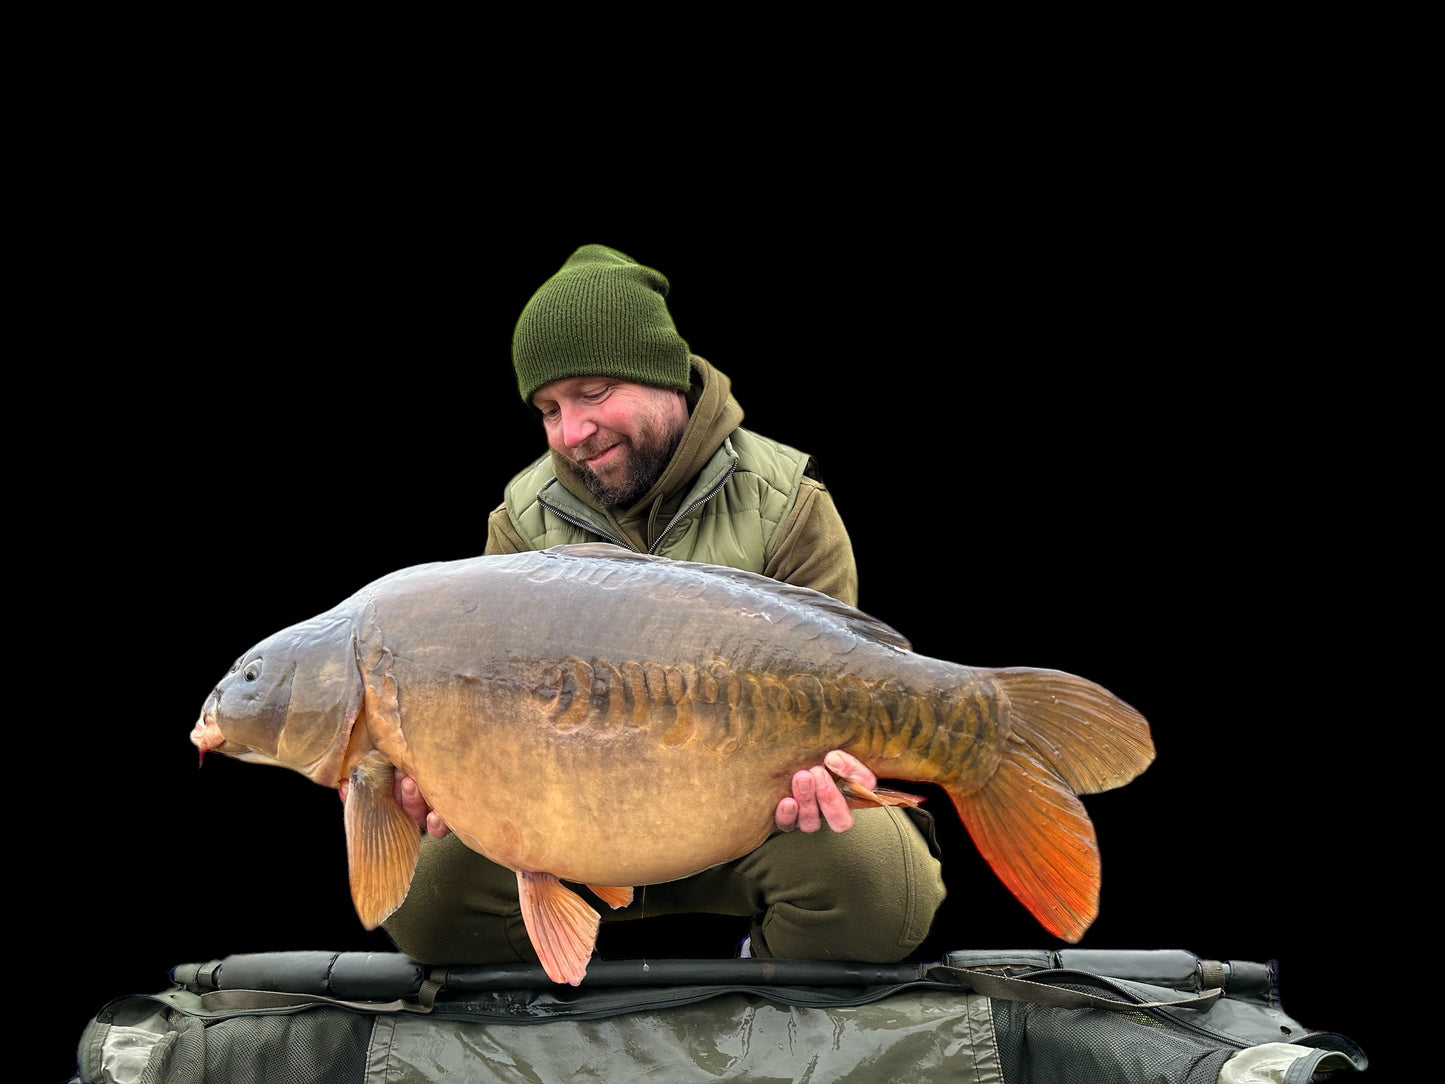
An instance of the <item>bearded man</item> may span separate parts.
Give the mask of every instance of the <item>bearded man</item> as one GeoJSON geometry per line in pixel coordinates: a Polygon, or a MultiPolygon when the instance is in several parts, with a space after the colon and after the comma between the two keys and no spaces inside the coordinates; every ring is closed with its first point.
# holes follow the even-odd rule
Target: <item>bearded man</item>
{"type": "MultiPolygon", "coordinates": [[[[741,427],[743,415],[727,376],[691,351],[677,332],[665,302],[670,286],[663,274],[603,245],[582,246],[529,299],[513,332],[512,358],[521,398],[537,412],[549,449],[512,478],[488,520],[487,554],[507,554],[584,542],[609,542],[633,551],[739,568],[819,591],[855,607],[859,581],[848,533],[810,455],[741,427]]],[[[604,922],[692,912],[742,916],[752,921],[743,951],[751,956],[891,962],[900,961],[923,942],[945,894],[931,820],[919,810],[892,808],[849,809],[834,776],[874,788],[875,774],[853,756],[833,750],[823,764],[800,769],[775,810],[776,832],[748,856],[679,881],[647,886],[626,909],[601,909],[604,922]]],[[[403,953],[427,963],[498,963],[537,959],[521,918],[515,873],[462,846],[428,807],[411,779],[397,780],[397,796],[427,834],[409,896],[384,926],[403,953]]],[[[664,809],[687,794],[638,795],[664,809]]]]}

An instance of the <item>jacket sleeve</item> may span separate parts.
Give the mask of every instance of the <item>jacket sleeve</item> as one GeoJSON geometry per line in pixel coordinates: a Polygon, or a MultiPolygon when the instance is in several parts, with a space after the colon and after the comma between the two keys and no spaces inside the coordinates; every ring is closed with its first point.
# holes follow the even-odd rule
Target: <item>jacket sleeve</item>
{"type": "Polygon", "coordinates": [[[530,549],[512,524],[504,502],[489,514],[486,544],[484,554],[489,555],[506,554],[523,552],[530,549]]]}
{"type": "Polygon", "coordinates": [[[858,598],[858,575],[850,538],[829,492],[821,482],[806,475],[802,480],[792,511],[781,527],[772,557],[763,573],[781,581],[821,591],[851,606],[856,606],[858,598]]]}

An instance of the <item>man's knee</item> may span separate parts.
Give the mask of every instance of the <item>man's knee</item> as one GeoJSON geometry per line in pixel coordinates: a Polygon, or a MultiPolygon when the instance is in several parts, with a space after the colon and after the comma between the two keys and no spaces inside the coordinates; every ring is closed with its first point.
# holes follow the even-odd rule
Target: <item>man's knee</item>
{"type": "Polygon", "coordinates": [[[754,925],[754,951],[759,955],[815,959],[834,958],[881,962],[899,961],[923,943],[945,895],[940,862],[908,815],[897,809],[873,809],[856,812],[854,828],[833,836],[793,833],[773,840],[788,840],[758,867],[766,883],[767,910],[754,925]]]}

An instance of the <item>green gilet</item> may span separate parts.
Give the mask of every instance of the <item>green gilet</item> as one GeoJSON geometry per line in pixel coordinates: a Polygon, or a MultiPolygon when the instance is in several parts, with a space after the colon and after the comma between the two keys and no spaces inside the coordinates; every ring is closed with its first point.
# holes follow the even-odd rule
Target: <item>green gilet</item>
{"type": "MultiPolygon", "coordinates": [[[[674,559],[708,562],[761,573],[770,557],[780,528],[796,501],[799,484],[810,464],[809,455],[740,427],[731,433],[697,475],[674,516],[653,541],[648,551],[674,559]]],[[[512,524],[534,550],[572,542],[603,541],[625,546],[602,512],[580,500],[556,480],[549,452],[514,477],[505,489],[504,502],[512,524]]]]}

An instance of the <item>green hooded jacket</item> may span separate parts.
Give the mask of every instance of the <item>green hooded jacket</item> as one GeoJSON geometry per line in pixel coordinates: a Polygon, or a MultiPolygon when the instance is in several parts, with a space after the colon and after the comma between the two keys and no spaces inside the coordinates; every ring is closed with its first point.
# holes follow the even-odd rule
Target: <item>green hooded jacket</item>
{"type": "Polygon", "coordinates": [[[740,427],[743,411],[731,394],[729,377],[695,354],[691,359],[692,386],[688,394],[689,420],[677,452],[655,485],[630,508],[608,510],[598,506],[567,461],[549,450],[512,478],[505,489],[503,502],[489,515],[486,554],[511,553],[576,542],[603,541],[680,560],[703,561],[762,573],[778,580],[819,590],[851,605],[857,605],[857,571],[848,532],[809,455],[740,427]]]}

